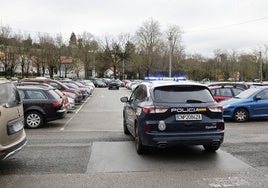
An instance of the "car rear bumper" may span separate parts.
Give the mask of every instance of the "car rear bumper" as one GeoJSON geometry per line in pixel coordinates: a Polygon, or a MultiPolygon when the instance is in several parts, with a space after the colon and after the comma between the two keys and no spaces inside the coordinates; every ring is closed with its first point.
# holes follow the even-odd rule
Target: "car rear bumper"
{"type": "Polygon", "coordinates": [[[19,141],[19,142],[12,146],[2,150],[0,150],[0,161],[5,159],[13,155],[19,151],[26,145],[27,141],[26,136],[22,138],[23,139],[19,141]]]}
{"type": "Polygon", "coordinates": [[[142,142],[144,145],[156,147],[162,145],[168,146],[181,145],[209,145],[215,143],[219,143],[219,144],[223,143],[224,139],[224,131],[218,131],[220,132],[200,133],[173,133],[167,134],[159,133],[153,134],[155,133],[145,133],[145,136],[142,138],[142,142]]]}
{"type": "Polygon", "coordinates": [[[60,109],[56,111],[53,112],[55,113],[50,114],[45,117],[46,122],[53,121],[59,119],[61,119],[65,117],[67,113],[67,111],[64,107],[63,109],[60,109]]]}
{"type": "Polygon", "coordinates": [[[64,107],[64,109],[57,110],[57,112],[56,113],[59,118],[62,118],[66,116],[67,111],[64,107]]]}

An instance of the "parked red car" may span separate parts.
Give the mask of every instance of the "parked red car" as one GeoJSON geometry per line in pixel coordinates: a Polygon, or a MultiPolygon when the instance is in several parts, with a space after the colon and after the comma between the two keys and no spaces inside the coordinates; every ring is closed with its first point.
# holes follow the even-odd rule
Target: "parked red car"
{"type": "Polygon", "coordinates": [[[241,92],[245,90],[246,89],[244,89],[240,87],[234,87],[230,85],[226,85],[222,86],[210,86],[209,88],[216,102],[219,102],[225,100],[229,98],[231,98],[237,95],[241,92]]]}

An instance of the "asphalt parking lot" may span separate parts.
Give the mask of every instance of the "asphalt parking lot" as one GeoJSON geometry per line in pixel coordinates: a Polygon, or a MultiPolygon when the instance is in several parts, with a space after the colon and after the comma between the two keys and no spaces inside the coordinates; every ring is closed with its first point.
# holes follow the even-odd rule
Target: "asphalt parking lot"
{"type": "Polygon", "coordinates": [[[124,135],[122,128],[122,104],[119,100],[120,96],[129,95],[129,91],[121,87],[119,91],[102,88],[97,88],[93,96],[79,106],[75,112],[67,114],[66,118],[50,122],[44,127],[36,130],[26,129],[28,140],[26,147],[16,155],[0,163],[0,179],[1,187],[99,187],[176,187],[180,185],[186,187],[265,187],[268,183],[268,131],[267,120],[251,121],[243,123],[226,122],[225,140],[221,148],[213,155],[204,154],[202,147],[181,147],[164,150],[155,150],[145,156],[140,156],[136,154],[132,137],[124,135]]]}

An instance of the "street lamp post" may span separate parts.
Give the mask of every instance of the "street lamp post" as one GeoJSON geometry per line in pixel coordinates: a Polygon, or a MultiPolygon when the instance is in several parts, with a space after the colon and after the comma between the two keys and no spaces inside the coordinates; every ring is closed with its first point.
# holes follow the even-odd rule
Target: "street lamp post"
{"type": "Polygon", "coordinates": [[[92,77],[95,78],[96,74],[95,60],[95,50],[90,50],[87,52],[93,53],[93,66],[92,73],[92,77]]]}
{"type": "Polygon", "coordinates": [[[259,54],[260,68],[259,72],[259,76],[260,78],[259,77],[261,83],[263,79],[262,70],[262,53],[260,50],[259,54]]]}
{"type": "Polygon", "coordinates": [[[172,42],[173,38],[172,33],[171,31],[168,38],[169,42],[169,77],[171,77],[172,67],[172,42]]]}
{"type": "Polygon", "coordinates": [[[124,71],[125,67],[125,63],[123,58],[123,71],[122,69],[123,74],[122,78],[124,81],[125,77],[124,79],[125,69],[124,71]]]}

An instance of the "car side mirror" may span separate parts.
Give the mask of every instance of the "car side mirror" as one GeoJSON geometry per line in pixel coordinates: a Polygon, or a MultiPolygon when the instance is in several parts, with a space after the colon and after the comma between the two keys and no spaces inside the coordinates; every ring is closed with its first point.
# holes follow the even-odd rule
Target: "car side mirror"
{"type": "Polygon", "coordinates": [[[261,100],[261,97],[259,96],[255,96],[254,99],[256,101],[261,100]]]}
{"type": "Polygon", "coordinates": [[[128,102],[128,97],[122,97],[121,96],[120,101],[124,103],[128,102]]]}

